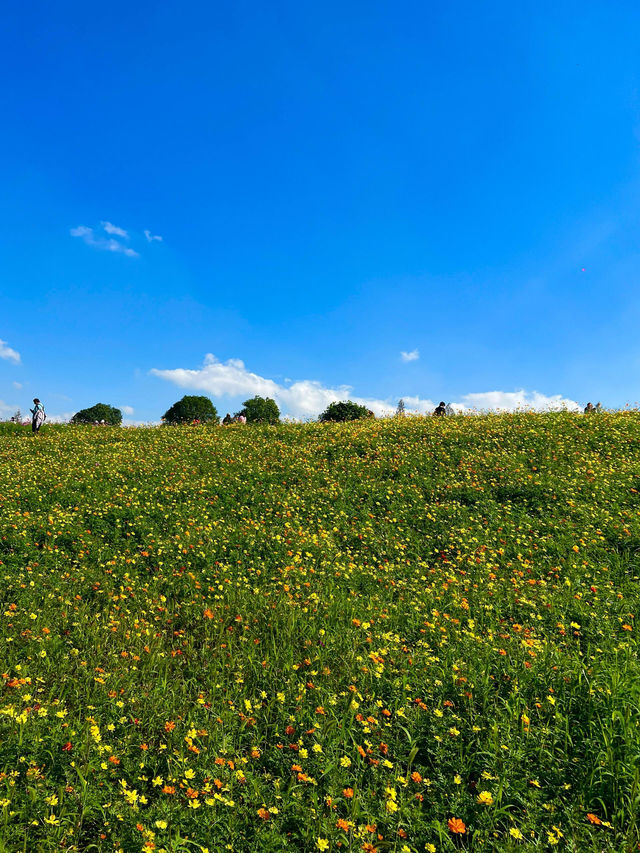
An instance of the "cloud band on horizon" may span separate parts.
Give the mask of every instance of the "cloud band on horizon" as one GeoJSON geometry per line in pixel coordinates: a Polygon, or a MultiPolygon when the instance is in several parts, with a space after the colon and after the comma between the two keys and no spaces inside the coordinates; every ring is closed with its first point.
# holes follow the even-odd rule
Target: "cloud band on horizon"
{"type": "MultiPolygon", "coordinates": [[[[262,396],[274,398],[285,414],[300,419],[317,417],[331,402],[348,399],[366,406],[378,416],[389,416],[395,413],[397,401],[355,396],[351,386],[343,385],[333,388],[326,387],[316,380],[298,380],[286,386],[248,370],[242,360],[232,358],[223,363],[211,354],[207,354],[201,368],[150,369],[150,374],[186,389],[204,391],[215,397],[262,396]]],[[[450,403],[457,412],[470,412],[476,410],[513,411],[520,408],[526,408],[534,410],[567,409],[577,411],[581,408],[577,402],[558,394],[549,396],[536,391],[529,392],[522,389],[513,392],[495,391],[464,394],[457,402],[450,403]]],[[[436,406],[433,400],[405,394],[404,399],[407,412],[421,414],[432,411],[436,406]]]]}

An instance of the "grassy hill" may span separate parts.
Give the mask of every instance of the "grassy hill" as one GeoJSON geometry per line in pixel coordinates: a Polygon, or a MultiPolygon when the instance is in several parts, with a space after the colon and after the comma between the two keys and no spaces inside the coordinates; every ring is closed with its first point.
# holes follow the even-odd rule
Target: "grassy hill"
{"type": "Polygon", "coordinates": [[[0,851],[276,851],[633,850],[640,839],[640,667],[637,636],[640,564],[640,414],[581,416],[563,413],[272,427],[118,429],[46,426],[36,439],[26,429],[5,427],[0,434],[0,597],[0,851]]]}

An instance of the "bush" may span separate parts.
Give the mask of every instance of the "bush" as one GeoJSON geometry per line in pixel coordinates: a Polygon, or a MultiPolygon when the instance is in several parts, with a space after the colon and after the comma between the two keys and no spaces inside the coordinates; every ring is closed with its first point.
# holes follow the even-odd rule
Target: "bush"
{"type": "Polygon", "coordinates": [[[122,421],[122,413],[119,409],[103,403],[99,403],[89,408],[78,411],[71,419],[71,423],[78,424],[87,424],[104,421],[108,425],[119,426],[122,421]]]}
{"type": "Polygon", "coordinates": [[[185,395],[182,399],[173,404],[164,414],[162,419],[165,423],[172,424],[191,423],[195,420],[205,423],[212,423],[217,424],[219,420],[218,414],[216,409],[212,402],[208,397],[200,395],[185,395]]]}
{"type": "Polygon", "coordinates": [[[279,423],[280,411],[275,401],[271,398],[265,398],[256,396],[243,402],[243,409],[236,415],[243,415],[247,418],[247,423],[262,423],[275,424],[279,423]]]}
{"type": "Polygon", "coordinates": [[[365,406],[361,405],[349,400],[345,401],[331,403],[319,417],[320,422],[342,422],[374,417],[374,413],[365,406]]]}

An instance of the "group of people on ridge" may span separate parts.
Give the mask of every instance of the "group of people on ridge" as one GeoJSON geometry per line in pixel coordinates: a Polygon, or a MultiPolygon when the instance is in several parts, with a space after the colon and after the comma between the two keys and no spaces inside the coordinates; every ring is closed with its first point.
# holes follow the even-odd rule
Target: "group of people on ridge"
{"type": "Polygon", "coordinates": [[[222,421],[222,425],[228,425],[233,423],[246,424],[248,420],[244,414],[238,414],[232,417],[230,413],[227,413],[222,421]]]}

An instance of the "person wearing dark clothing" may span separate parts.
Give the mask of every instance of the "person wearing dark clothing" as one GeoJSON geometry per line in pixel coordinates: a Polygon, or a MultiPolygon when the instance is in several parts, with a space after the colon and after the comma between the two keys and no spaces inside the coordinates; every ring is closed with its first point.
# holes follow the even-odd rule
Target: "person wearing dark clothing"
{"type": "Polygon", "coordinates": [[[595,412],[595,408],[591,402],[588,402],[584,410],[584,414],[590,414],[595,412]]]}
{"type": "Polygon", "coordinates": [[[38,398],[34,398],[33,402],[34,404],[34,408],[30,410],[32,414],[32,433],[37,435],[46,417],[44,407],[38,398]]]}
{"type": "Polygon", "coordinates": [[[233,422],[230,413],[227,413],[223,419],[222,422],[223,425],[228,425],[232,423],[233,422]]]}
{"type": "Polygon", "coordinates": [[[446,416],[446,405],[444,401],[441,401],[434,411],[434,416],[442,417],[446,416]]]}

